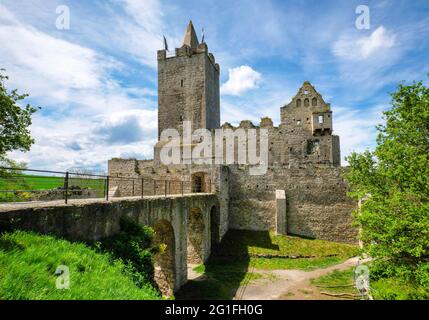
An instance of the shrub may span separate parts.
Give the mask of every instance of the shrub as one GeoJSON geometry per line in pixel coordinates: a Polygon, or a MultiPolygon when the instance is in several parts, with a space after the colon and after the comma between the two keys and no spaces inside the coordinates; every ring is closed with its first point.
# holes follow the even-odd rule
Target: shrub
{"type": "Polygon", "coordinates": [[[130,274],[138,286],[144,285],[148,282],[153,282],[153,264],[154,254],[158,252],[159,248],[152,245],[154,234],[153,229],[147,226],[142,226],[128,218],[121,218],[120,223],[120,229],[119,233],[104,239],[97,243],[97,247],[102,251],[108,252],[114,259],[120,259],[125,263],[127,272],[130,274]]]}

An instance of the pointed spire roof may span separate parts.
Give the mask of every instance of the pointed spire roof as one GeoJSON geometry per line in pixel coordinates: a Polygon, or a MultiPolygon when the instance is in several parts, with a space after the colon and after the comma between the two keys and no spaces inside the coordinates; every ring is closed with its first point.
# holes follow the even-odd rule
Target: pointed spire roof
{"type": "Polygon", "coordinates": [[[199,43],[195,30],[193,26],[192,21],[190,21],[188,25],[187,29],[184,36],[182,46],[185,45],[186,45],[192,48],[196,48],[197,47],[199,43]]]}

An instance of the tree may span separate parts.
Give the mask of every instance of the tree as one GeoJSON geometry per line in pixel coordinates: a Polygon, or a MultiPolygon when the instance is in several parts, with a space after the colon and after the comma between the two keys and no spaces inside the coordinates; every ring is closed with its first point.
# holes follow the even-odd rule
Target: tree
{"type": "Polygon", "coordinates": [[[350,195],[356,199],[366,198],[361,207],[355,214],[355,220],[360,229],[365,251],[375,259],[372,269],[377,277],[394,277],[425,288],[429,290],[429,98],[429,89],[420,82],[410,85],[400,84],[392,96],[392,108],[384,113],[385,124],[377,126],[376,148],[373,152],[367,151],[361,154],[353,153],[345,159],[350,163],[350,170],[344,175],[351,187],[350,195]]]}
{"type": "Polygon", "coordinates": [[[32,122],[31,116],[37,109],[28,104],[24,107],[19,106],[19,102],[27,97],[29,94],[19,94],[17,90],[15,89],[10,92],[7,91],[5,83],[8,78],[4,73],[4,69],[0,69],[0,163],[7,164],[14,163],[6,157],[6,153],[14,150],[29,151],[30,148],[34,141],[30,134],[29,127],[32,122]]]}

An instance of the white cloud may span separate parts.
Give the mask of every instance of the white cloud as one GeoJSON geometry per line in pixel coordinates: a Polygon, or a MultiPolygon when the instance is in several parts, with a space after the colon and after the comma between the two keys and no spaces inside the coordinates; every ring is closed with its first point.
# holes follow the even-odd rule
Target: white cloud
{"type": "Polygon", "coordinates": [[[334,118],[333,120],[334,134],[339,135],[340,137],[341,151],[341,160],[343,165],[346,163],[344,158],[349,155],[354,151],[361,152],[367,149],[371,149],[375,146],[376,132],[376,125],[383,123],[382,116],[382,111],[386,109],[386,105],[380,105],[363,111],[358,109],[339,107],[335,107],[333,111],[334,118]]]}
{"type": "Polygon", "coordinates": [[[223,94],[239,96],[245,92],[252,89],[257,88],[260,82],[261,78],[261,74],[253,69],[247,65],[243,65],[238,67],[234,68],[228,70],[229,77],[228,81],[221,86],[221,93],[223,94]]]}
{"type": "Polygon", "coordinates": [[[360,46],[360,52],[363,58],[366,58],[375,53],[381,50],[391,48],[395,43],[395,35],[391,35],[387,33],[386,29],[382,26],[378,27],[369,37],[365,37],[358,40],[357,45],[360,46]]]}
{"type": "Polygon", "coordinates": [[[121,112],[116,112],[111,114],[104,118],[102,123],[97,126],[95,132],[101,135],[108,143],[113,144],[117,143],[124,144],[138,142],[144,140],[145,136],[156,136],[156,126],[153,125],[157,122],[157,114],[156,110],[142,110],[136,109],[134,110],[129,110],[121,112]]]}
{"type": "Polygon", "coordinates": [[[160,1],[156,0],[120,0],[128,14],[133,17],[137,24],[141,26],[148,32],[155,33],[159,33],[162,29],[162,19],[163,13],[161,9],[160,1]]]}
{"type": "Polygon", "coordinates": [[[52,36],[18,20],[8,9],[0,4],[0,66],[6,68],[11,80],[7,83],[8,88],[18,88],[20,92],[29,92],[32,103],[42,106],[43,109],[35,114],[31,128],[35,143],[28,153],[12,152],[11,157],[28,163],[31,168],[66,170],[71,167],[105,168],[109,158],[130,154],[139,155],[140,158],[151,157],[153,145],[156,136],[156,113],[154,109],[153,92],[149,90],[124,87],[111,76],[110,70],[123,67],[120,63],[89,48],[52,36]],[[130,120],[133,127],[121,126],[130,120]],[[131,134],[126,130],[135,130],[137,134],[131,134]],[[118,144],[117,141],[126,141],[118,144]]]}
{"type": "MultiPolygon", "coordinates": [[[[179,36],[171,34],[170,30],[167,26],[161,4],[160,0],[117,0],[124,10],[127,15],[116,15],[116,22],[118,30],[112,36],[116,45],[126,52],[130,53],[142,63],[156,69],[157,64],[156,55],[156,50],[162,48],[163,42],[163,37],[165,34],[171,49],[179,42],[179,36]]],[[[185,25],[182,30],[185,31],[185,25]]]]}
{"type": "Polygon", "coordinates": [[[120,64],[113,60],[100,55],[93,50],[49,35],[38,30],[29,25],[20,23],[9,10],[0,5],[0,12],[3,16],[0,22],[0,65],[6,69],[11,81],[11,85],[19,87],[21,91],[28,91],[33,98],[40,98],[47,102],[56,103],[70,102],[73,92],[77,90],[80,94],[100,89],[106,83],[109,69],[118,68],[120,64]]]}
{"type": "Polygon", "coordinates": [[[338,66],[339,77],[343,83],[347,83],[351,89],[349,100],[353,101],[362,100],[369,97],[388,84],[395,83],[404,79],[398,78],[399,72],[396,70],[392,72],[392,68],[400,62],[408,48],[402,43],[407,40],[401,32],[396,33],[381,26],[366,36],[361,36],[362,30],[346,30],[332,46],[331,49],[333,53],[337,58],[336,62],[338,66]],[[359,95],[354,95],[355,90],[359,88],[359,95]]]}
{"type": "Polygon", "coordinates": [[[337,57],[353,60],[358,60],[367,59],[372,57],[385,55],[387,50],[393,47],[395,44],[396,35],[391,32],[389,32],[381,25],[368,36],[363,36],[359,37],[356,33],[352,35],[348,34],[343,36],[333,44],[333,52],[337,57]]]}

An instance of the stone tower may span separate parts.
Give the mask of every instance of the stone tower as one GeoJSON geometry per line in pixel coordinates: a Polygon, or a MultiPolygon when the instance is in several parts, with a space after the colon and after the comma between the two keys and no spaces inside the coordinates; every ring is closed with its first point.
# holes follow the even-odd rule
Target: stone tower
{"type": "Polygon", "coordinates": [[[213,54],[209,53],[206,43],[199,43],[198,39],[193,26],[192,21],[190,21],[186,30],[181,47],[175,49],[175,54],[172,56],[167,55],[166,50],[159,50],[157,54],[158,66],[158,140],[163,129],[176,129],[181,133],[183,121],[192,121],[192,126],[193,130],[200,128],[214,129],[220,127],[219,65],[215,61],[213,54]]]}

